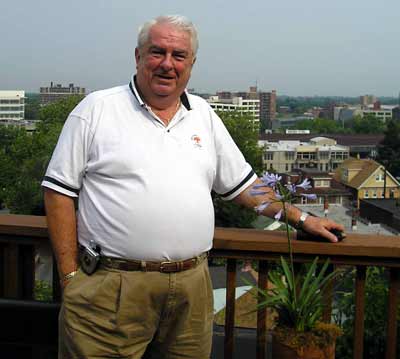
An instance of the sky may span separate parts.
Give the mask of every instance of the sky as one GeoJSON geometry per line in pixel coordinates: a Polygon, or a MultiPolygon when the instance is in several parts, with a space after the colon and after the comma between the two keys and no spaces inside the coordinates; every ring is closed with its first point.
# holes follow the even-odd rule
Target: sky
{"type": "Polygon", "coordinates": [[[39,86],[49,86],[50,82],[82,86],[91,91],[128,83],[130,77],[135,71],[134,53],[138,28],[143,22],[162,14],[182,14],[190,18],[198,29],[200,47],[189,85],[198,92],[212,93],[218,90],[244,91],[256,84],[260,90],[269,91],[275,89],[279,95],[304,96],[358,96],[364,94],[374,94],[378,96],[399,96],[400,87],[400,0],[255,0],[251,1],[191,0],[67,0],[26,0],[12,1],[0,0],[0,29],[1,39],[0,62],[0,90],[24,90],[28,92],[39,92],[39,86]]]}

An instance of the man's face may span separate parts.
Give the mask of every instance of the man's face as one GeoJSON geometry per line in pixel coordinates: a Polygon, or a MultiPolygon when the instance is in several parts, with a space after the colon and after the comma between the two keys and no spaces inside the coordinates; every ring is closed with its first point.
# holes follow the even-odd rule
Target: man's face
{"type": "Polygon", "coordinates": [[[182,31],[168,24],[156,24],[150,30],[149,41],[140,49],[136,48],[135,53],[138,85],[145,98],[164,97],[169,96],[179,98],[188,83],[194,61],[194,56],[192,51],[190,35],[188,32],[182,31]]]}

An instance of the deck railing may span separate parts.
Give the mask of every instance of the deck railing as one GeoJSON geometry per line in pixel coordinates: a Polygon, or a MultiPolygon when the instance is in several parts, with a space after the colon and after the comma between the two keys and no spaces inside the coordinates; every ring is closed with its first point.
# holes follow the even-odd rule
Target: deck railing
{"type": "MultiPolygon", "coordinates": [[[[356,266],[355,290],[356,294],[353,354],[354,359],[363,359],[364,318],[366,270],[368,266],[385,267],[389,272],[389,283],[386,351],[385,358],[390,359],[396,358],[397,328],[397,312],[400,284],[400,237],[390,236],[349,234],[344,241],[337,244],[292,240],[294,254],[296,262],[311,262],[317,255],[322,262],[328,257],[333,265],[356,266]]],[[[19,305],[23,306],[33,302],[35,263],[35,246],[44,242],[49,243],[46,221],[44,217],[8,215],[1,215],[0,220],[0,297],[3,304],[12,306],[19,305]]],[[[284,233],[253,230],[216,228],[211,256],[227,259],[227,279],[225,329],[225,345],[224,358],[233,358],[235,328],[234,324],[236,267],[238,259],[250,259],[259,261],[258,286],[266,289],[269,265],[280,257],[288,254],[287,240],[284,233]]],[[[257,312],[257,326],[256,355],[257,359],[265,359],[266,347],[266,327],[267,311],[263,308],[257,312]]],[[[61,297],[57,272],[53,265],[53,302],[59,303],[61,297]]],[[[331,316],[329,305],[323,316],[327,321],[331,316]]]]}

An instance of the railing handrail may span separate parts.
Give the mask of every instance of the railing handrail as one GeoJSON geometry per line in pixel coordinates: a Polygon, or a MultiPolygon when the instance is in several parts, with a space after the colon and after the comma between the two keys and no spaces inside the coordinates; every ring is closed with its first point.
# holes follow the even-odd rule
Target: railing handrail
{"type": "MultiPolygon", "coordinates": [[[[370,235],[348,233],[346,238],[343,242],[327,245],[327,243],[295,240],[292,242],[294,253],[298,255],[311,256],[340,257],[344,258],[348,257],[353,259],[357,258],[365,260],[382,260],[382,265],[394,265],[398,262],[400,267],[400,236],[370,235]]],[[[269,256],[286,254],[288,251],[286,233],[282,232],[251,229],[225,228],[216,228],[214,236],[213,250],[218,251],[240,252],[240,256],[248,252],[258,252],[261,257],[263,253],[268,253],[269,256]]],[[[39,238],[48,238],[47,222],[45,216],[13,215],[5,214],[7,215],[0,215],[0,235],[6,235],[21,236],[39,238]]]]}
{"type": "MultiPolygon", "coordinates": [[[[329,257],[333,264],[356,265],[356,278],[355,283],[356,295],[354,339],[354,359],[361,359],[363,355],[366,268],[370,265],[375,265],[389,268],[390,280],[388,304],[386,359],[392,359],[396,356],[397,330],[397,318],[398,296],[400,288],[400,236],[349,234],[343,242],[332,244],[299,240],[293,240],[292,245],[296,261],[309,261],[317,255],[322,259],[329,257]]],[[[0,297],[28,300],[33,299],[34,267],[35,246],[37,242],[49,241],[46,218],[42,216],[12,215],[0,215],[0,262],[0,297]]],[[[233,358],[233,351],[236,265],[238,257],[259,260],[259,269],[258,284],[260,288],[266,288],[268,272],[268,262],[288,253],[286,233],[265,231],[252,229],[216,228],[211,256],[227,258],[227,298],[225,328],[225,358],[233,358]]],[[[266,308],[258,309],[257,328],[257,358],[265,358],[266,328],[266,308]]],[[[56,266],[53,266],[53,299],[56,303],[61,298],[56,266]]],[[[323,318],[331,319],[329,307],[323,318]]]]}

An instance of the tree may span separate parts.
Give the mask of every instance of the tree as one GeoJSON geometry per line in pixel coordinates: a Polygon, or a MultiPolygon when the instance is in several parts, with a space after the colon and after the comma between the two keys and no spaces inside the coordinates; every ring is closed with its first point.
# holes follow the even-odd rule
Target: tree
{"type": "MultiPolygon", "coordinates": [[[[243,154],[247,161],[258,174],[262,173],[262,149],[258,144],[258,128],[254,128],[253,117],[235,112],[221,112],[219,114],[233,139],[243,154]]],[[[214,196],[213,200],[214,202],[216,226],[227,227],[250,228],[257,217],[256,213],[252,210],[240,207],[233,202],[223,201],[219,196],[214,196]]]]}
{"type": "Polygon", "coordinates": [[[29,94],[28,93],[27,98],[25,105],[25,119],[28,120],[37,120],[39,111],[40,109],[40,98],[38,94],[29,94]]]}
{"type": "Polygon", "coordinates": [[[8,208],[12,213],[25,214],[44,214],[43,203],[43,196],[41,187],[41,183],[63,125],[68,115],[81,99],[81,97],[70,97],[40,108],[38,116],[41,121],[33,134],[29,134],[23,129],[19,128],[10,128],[3,131],[3,136],[0,135],[0,154],[2,154],[0,161],[0,188],[2,188],[2,199],[8,208]]]}
{"type": "Polygon", "coordinates": [[[355,133],[372,134],[383,133],[385,130],[385,124],[381,120],[377,118],[372,114],[367,114],[363,116],[357,115],[350,121],[350,125],[355,133]]]}
{"type": "Polygon", "coordinates": [[[299,121],[295,124],[293,128],[296,129],[303,130],[308,129],[311,133],[320,134],[325,134],[329,133],[330,134],[347,132],[337,122],[333,120],[317,118],[313,120],[309,119],[299,121]]]}
{"type": "Polygon", "coordinates": [[[385,132],[385,136],[383,140],[378,147],[378,155],[377,160],[384,165],[389,172],[395,176],[400,176],[400,123],[394,120],[388,122],[386,131],[385,132]]]}

